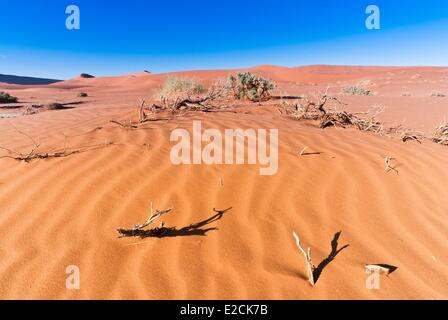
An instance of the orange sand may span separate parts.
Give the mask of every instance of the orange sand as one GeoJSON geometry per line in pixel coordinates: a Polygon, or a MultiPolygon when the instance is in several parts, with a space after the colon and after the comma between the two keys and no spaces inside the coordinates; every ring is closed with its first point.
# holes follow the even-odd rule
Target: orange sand
{"type": "MultiPolygon", "coordinates": [[[[137,119],[137,97],[151,97],[166,75],[141,73],[117,77],[72,80],[47,86],[31,87],[0,85],[0,89],[31,103],[81,100],[75,96],[81,91],[89,93],[86,103],[70,110],[45,112],[35,115],[0,121],[0,146],[26,151],[30,142],[8,123],[39,139],[44,150],[63,146],[66,134],[68,147],[113,145],[64,158],[23,163],[0,158],[0,299],[374,299],[448,299],[448,172],[446,163],[448,148],[431,143],[407,143],[350,129],[318,129],[314,123],[288,120],[270,105],[235,107],[235,112],[191,113],[166,121],[149,123],[139,130],[124,130],[110,123],[111,119],[137,119]],[[276,176],[259,176],[257,166],[172,166],[170,160],[170,132],[177,127],[191,129],[193,119],[201,120],[206,128],[279,128],[279,170],[276,176]],[[175,208],[164,220],[168,226],[184,227],[214,215],[213,209],[233,208],[220,219],[205,227],[212,228],[206,235],[157,239],[118,239],[115,229],[146,220],[151,200],[158,209],[175,208]],[[313,261],[318,264],[329,255],[334,234],[342,230],[338,245],[350,244],[323,271],[315,287],[308,285],[304,261],[293,240],[292,231],[298,232],[305,245],[312,247],[313,261]],[[398,270],[388,276],[381,275],[381,290],[366,290],[364,264],[383,263],[397,266],[398,270]],[[74,264],[81,269],[81,290],[67,291],[65,267],[74,264]],[[384,170],[384,156],[395,157],[399,175],[384,170]],[[321,154],[300,157],[297,152],[305,146],[321,154]]],[[[323,91],[329,86],[331,91],[338,92],[342,86],[362,80],[370,80],[369,88],[377,95],[366,97],[342,97],[349,110],[362,111],[377,104],[385,106],[382,120],[429,132],[448,114],[448,98],[429,97],[432,90],[448,93],[448,68],[388,68],[315,66],[298,68],[264,66],[248,69],[279,82],[278,94],[291,95],[323,91]],[[410,97],[401,96],[403,92],[411,93],[410,97]]],[[[231,71],[198,71],[180,74],[196,77],[206,83],[231,71]]]]}

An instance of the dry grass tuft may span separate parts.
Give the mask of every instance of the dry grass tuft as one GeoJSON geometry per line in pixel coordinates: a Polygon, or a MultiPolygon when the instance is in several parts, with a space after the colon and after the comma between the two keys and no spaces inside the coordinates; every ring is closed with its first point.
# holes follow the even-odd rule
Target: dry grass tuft
{"type": "Polygon", "coordinates": [[[366,96],[370,96],[374,94],[372,92],[371,90],[364,87],[364,83],[362,82],[359,83],[347,86],[342,89],[342,93],[346,95],[366,96]]]}

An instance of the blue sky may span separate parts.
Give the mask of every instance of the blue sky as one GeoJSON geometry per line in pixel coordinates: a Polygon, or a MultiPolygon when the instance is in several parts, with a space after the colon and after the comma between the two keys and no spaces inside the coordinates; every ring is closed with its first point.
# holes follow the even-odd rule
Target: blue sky
{"type": "Polygon", "coordinates": [[[144,0],[117,1],[113,0],[0,0],[0,73],[67,79],[84,72],[99,75],[113,75],[143,70],[162,72],[181,70],[235,68],[266,64],[292,66],[316,64],[380,65],[448,65],[448,0],[245,0],[184,0],[180,1],[144,0]],[[365,8],[372,3],[381,9],[381,30],[367,30],[365,26],[365,8]],[[81,30],[67,30],[65,26],[65,8],[72,4],[79,6],[81,13],[81,30]]]}

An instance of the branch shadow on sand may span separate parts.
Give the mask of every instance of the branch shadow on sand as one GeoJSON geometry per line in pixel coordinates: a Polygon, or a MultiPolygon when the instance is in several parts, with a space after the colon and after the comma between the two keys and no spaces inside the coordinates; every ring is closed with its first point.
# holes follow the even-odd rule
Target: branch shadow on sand
{"type": "Polygon", "coordinates": [[[132,236],[141,238],[141,239],[153,237],[158,238],[178,237],[195,236],[206,236],[207,232],[219,230],[215,227],[207,227],[211,224],[223,218],[224,214],[231,210],[233,208],[231,207],[224,210],[218,210],[214,209],[215,214],[212,216],[206,219],[191,225],[178,229],[175,227],[165,227],[163,226],[151,229],[152,230],[133,230],[133,234],[132,236]]]}
{"type": "Polygon", "coordinates": [[[313,271],[313,277],[316,284],[321,275],[323,271],[336,257],[340,252],[350,246],[348,244],[338,249],[339,243],[338,245],[338,241],[341,235],[342,231],[340,231],[335,234],[333,239],[331,243],[331,251],[328,256],[328,257],[323,260],[313,271]]]}

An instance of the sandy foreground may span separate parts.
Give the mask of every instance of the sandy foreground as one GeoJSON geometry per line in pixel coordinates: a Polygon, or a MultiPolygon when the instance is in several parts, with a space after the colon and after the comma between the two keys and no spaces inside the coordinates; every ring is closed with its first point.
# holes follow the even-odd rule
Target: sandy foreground
{"type": "MultiPolygon", "coordinates": [[[[25,152],[30,149],[30,140],[16,129],[38,140],[44,152],[65,145],[71,149],[88,147],[87,151],[64,158],[40,160],[29,163],[0,158],[0,299],[21,299],[448,299],[448,148],[428,141],[403,143],[400,139],[383,137],[352,129],[330,128],[323,130],[311,121],[296,121],[283,116],[272,103],[235,105],[221,112],[188,112],[181,116],[147,124],[137,130],[126,130],[108,122],[112,120],[124,121],[138,118],[138,97],[150,99],[167,76],[138,73],[118,77],[87,79],[79,78],[47,86],[0,85],[0,89],[20,98],[24,103],[40,103],[78,101],[77,94],[82,91],[89,93],[84,103],[68,110],[43,112],[33,115],[0,120],[0,146],[25,152]],[[172,165],[170,161],[170,133],[177,128],[191,129],[193,120],[201,120],[204,128],[279,128],[279,167],[276,176],[259,176],[258,165],[172,165]],[[162,219],[169,226],[180,228],[205,221],[197,234],[186,234],[158,239],[118,238],[115,229],[146,221],[151,201],[157,209],[175,208],[162,219]],[[308,285],[304,260],[292,237],[293,230],[299,234],[303,243],[312,248],[313,262],[324,267],[315,287],[308,285]],[[367,290],[365,264],[391,264],[399,268],[389,276],[381,275],[381,290],[367,290]],[[66,290],[66,268],[69,264],[80,266],[81,290],[66,290]],[[331,262],[324,264],[332,249],[331,242],[339,230],[338,249],[348,244],[331,262]],[[384,171],[385,156],[393,156],[398,174],[384,171]],[[207,221],[216,214],[213,209],[229,209],[221,217],[207,221]],[[306,145],[313,154],[302,157],[298,154],[306,145]]],[[[448,93],[448,68],[391,68],[318,66],[295,68],[261,66],[250,71],[274,79],[279,85],[276,93],[283,95],[309,94],[330,87],[330,92],[339,93],[342,86],[364,80],[376,95],[363,97],[340,96],[350,111],[363,111],[378,105],[386,107],[381,120],[429,133],[448,116],[448,98],[431,97],[432,90],[448,93]]],[[[198,71],[179,74],[196,77],[207,84],[234,71],[198,71]]]]}

